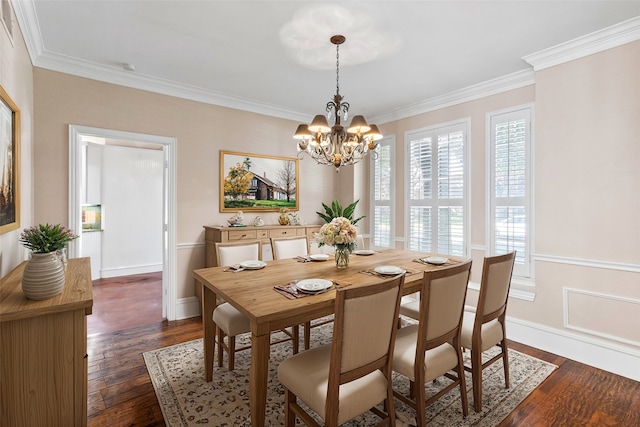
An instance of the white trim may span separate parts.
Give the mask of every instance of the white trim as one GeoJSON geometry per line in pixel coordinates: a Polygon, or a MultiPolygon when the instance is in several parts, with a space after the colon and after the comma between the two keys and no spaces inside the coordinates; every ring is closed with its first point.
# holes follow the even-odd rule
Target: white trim
{"type": "MultiPolygon", "coordinates": [[[[563,288],[563,311],[564,327],[569,329],[614,341],[616,341],[626,345],[631,345],[640,348],[640,342],[613,335],[582,327],[573,325],[570,323],[569,314],[569,293],[587,295],[598,298],[624,302],[640,305],[640,300],[631,298],[597,292],[571,288],[563,288]]],[[[632,318],[627,320],[631,320],[631,324],[635,324],[632,318]]],[[[637,311],[640,312],[640,306],[637,311]]]]}
{"type": "Polygon", "coordinates": [[[179,250],[190,249],[203,248],[206,246],[205,242],[196,242],[192,243],[178,243],[175,247],[179,250]]]}
{"type": "Polygon", "coordinates": [[[200,317],[201,305],[197,297],[193,296],[191,297],[181,298],[176,301],[176,313],[175,320],[186,319],[184,318],[200,317]]]}
{"type": "Polygon", "coordinates": [[[635,349],[593,338],[583,336],[547,326],[507,316],[507,335],[508,339],[564,357],[638,381],[640,381],[640,349],[635,349]]]}
{"type": "Polygon", "coordinates": [[[471,244],[470,247],[471,251],[477,251],[486,252],[486,247],[485,245],[471,244]]]}
{"type": "MultiPolygon", "coordinates": [[[[168,216],[166,238],[166,253],[164,257],[163,288],[166,280],[166,293],[163,298],[163,307],[166,302],[166,318],[170,321],[176,319],[177,290],[177,253],[176,249],[177,217],[177,142],[175,138],[89,127],[74,125],[69,125],[69,227],[78,230],[82,229],[81,217],[80,176],[82,170],[81,141],[81,135],[154,143],[163,145],[163,149],[168,155],[168,167],[166,188],[168,201],[168,216]]],[[[81,251],[81,239],[77,239],[69,243],[69,257],[76,257],[81,251]]]]}
{"type": "Polygon", "coordinates": [[[630,19],[587,35],[582,36],[567,42],[522,57],[523,60],[532,65],[535,71],[537,71],[577,59],[606,50],[614,48],[640,39],[640,16],[630,19]]]}
{"type": "Polygon", "coordinates": [[[105,269],[100,269],[100,278],[108,278],[132,275],[151,273],[158,272],[162,272],[163,268],[163,264],[150,264],[148,265],[142,265],[130,267],[120,267],[105,269]]]}
{"type": "Polygon", "coordinates": [[[438,96],[383,114],[372,116],[370,122],[382,124],[445,108],[451,106],[483,98],[504,92],[535,84],[534,72],[530,69],[526,69],[454,91],[438,96]]]}
{"type": "Polygon", "coordinates": [[[640,264],[636,264],[599,260],[594,260],[578,258],[549,255],[534,253],[533,257],[535,261],[547,262],[581,266],[594,268],[615,270],[636,273],[640,273],[640,264]]]}

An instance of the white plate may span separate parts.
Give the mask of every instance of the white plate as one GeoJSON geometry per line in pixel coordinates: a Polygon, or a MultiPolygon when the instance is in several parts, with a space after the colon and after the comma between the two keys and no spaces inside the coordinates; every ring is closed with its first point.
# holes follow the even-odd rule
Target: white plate
{"type": "Polygon", "coordinates": [[[395,275],[402,274],[406,272],[406,270],[396,266],[379,266],[374,269],[375,272],[380,274],[387,275],[395,275]]]}
{"type": "Polygon", "coordinates": [[[442,257],[427,257],[427,258],[422,259],[428,263],[436,265],[441,265],[446,263],[449,261],[448,258],[442,257]]]}
{"type": "Polygon", "coordinates": [[[240,263],[240,266],[245,269],[251,270],[264,268],[266,265],[266,263],[262,261],[258,260],[250,260],[248,261],[244,261],[240,263]]]}
{"type": "Polygon", "coordinates": [[[372,255],[376,252],[372,250],[360,249],[362,250],[354,250],[353,253],[357,255],[367,256],[368,255],[372,255]]]}
{"type": "Polygon", "coordinates": [[[333,283],[329,280],[321,279],[304,279],[296,283],[296,286],[300,291],[308,293],[316,293],[327,289],[332,286],[333,283]]]}
{"type": "Polygon", "coordinates": [[[324,261],[328,260],[329,256],[326,254],[313,254],[308,257],[313,261],[324,261]]]}

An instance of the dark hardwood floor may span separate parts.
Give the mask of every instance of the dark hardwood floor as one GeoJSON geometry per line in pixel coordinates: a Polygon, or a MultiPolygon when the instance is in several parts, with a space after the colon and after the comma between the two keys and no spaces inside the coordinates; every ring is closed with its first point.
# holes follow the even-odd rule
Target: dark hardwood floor
{"type": "MultiPolygon", "coordinates": [[[[138,275],[124,278],[94,280],[94,314],[89,317],[88,335],[89,375],[89,426],[164,426],[162,414],[142,356],[143,352],[168,346],[202,337],[202,324],[199,318],[168,322],[157,319],[158,307],[161,302],[161,286],[157,276],[138,275]],[[101,298],[101,294],[115,296],[101,298]],[[146,307],[155,307],[149,312],[146,307]]],[[[511,348],[557,365],[558,369],[505,419],[499,426],[595,426],[640,427],[640,383],[511,341],[511,348]]]]}

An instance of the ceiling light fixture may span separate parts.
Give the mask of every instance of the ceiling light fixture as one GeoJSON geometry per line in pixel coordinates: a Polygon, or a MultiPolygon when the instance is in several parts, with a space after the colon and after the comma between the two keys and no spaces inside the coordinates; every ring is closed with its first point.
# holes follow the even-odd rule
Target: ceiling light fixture
{"type": "Polygon", "coordinates": [[[341,125],[341,120],[347,120],[350,104],[344,101],[339,92],[339,46],[345,42],[346,38],[341,35],[335,35],[330,38],[331,43],[336,45],[336,95],[326,105],[327,115],[316,115],[310,125],[299,124],[293,138],[298,140],[297,147],[299,160],[304,152],[312,157],[318,164],[334,166],[338,173],[341,166],[355,164],[364,158],[370,150],[377,159],[376,149],[378,145],[377,141],[383,137],[375,124],[368,125],[363,115],[355,115],[347,128],[341,125]],[[328,120],[333,120],[333,126],[329,127],[328,120]]]}

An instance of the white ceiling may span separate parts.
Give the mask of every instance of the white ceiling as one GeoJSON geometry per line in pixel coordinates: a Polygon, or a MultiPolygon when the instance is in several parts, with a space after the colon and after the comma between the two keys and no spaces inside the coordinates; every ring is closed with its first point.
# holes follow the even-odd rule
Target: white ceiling
{"type": "Polygon", "coordinates": [[[344,34],[347,39],[340,49],[340,92],[351,105],[350,113],[383,120],[411,106],[418,106],[458,90],[508,76],[530,75],[531,66],[523,57],[640,16],[640,1],[354,1],[328,2],[306,1],[219,1],[11,0],[35,66],[129,86],[302,121],[322,112],[336,90],[336,51],[329,41],[331,34],[344,34]],[[135,71],[124,71],[123,63],[134,64],[135,71]]]}

